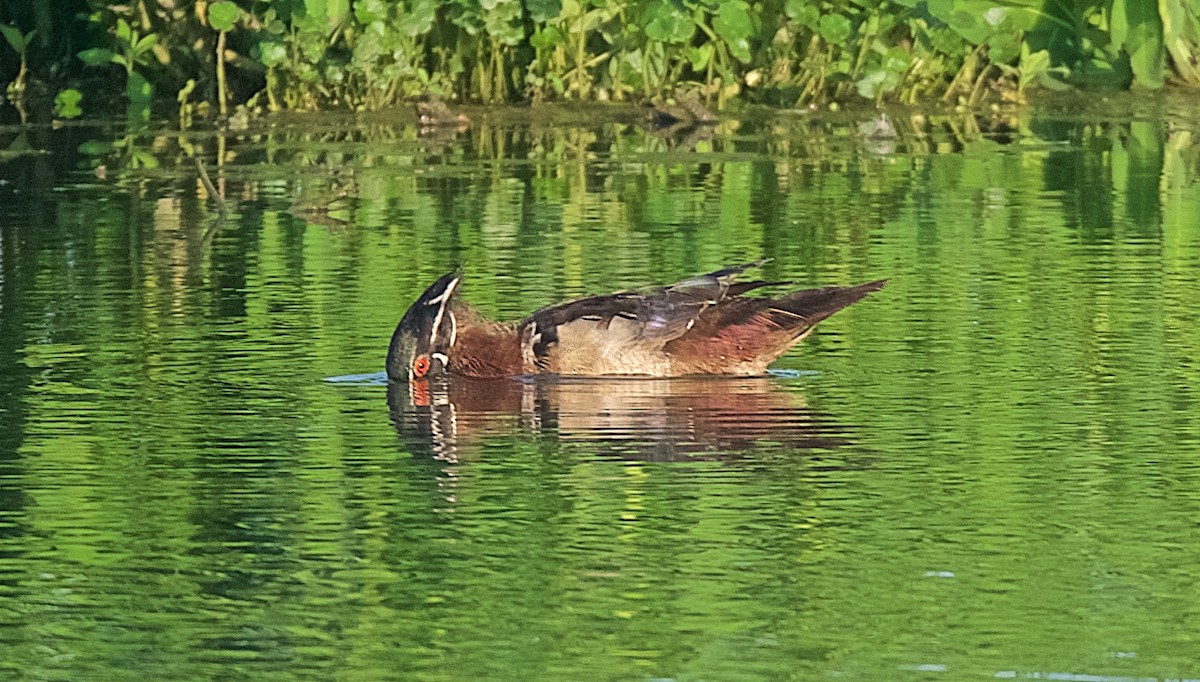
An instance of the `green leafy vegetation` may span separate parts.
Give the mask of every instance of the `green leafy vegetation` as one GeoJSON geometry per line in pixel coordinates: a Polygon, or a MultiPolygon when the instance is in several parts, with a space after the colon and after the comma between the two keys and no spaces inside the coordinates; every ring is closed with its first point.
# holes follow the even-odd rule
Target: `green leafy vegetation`
{"type": "Polygon", "coordinates": [[[108,47],[93,47],[78,53],[79,59],[89,66],[101,66],[112,63],[123,67],[126,74],[126,96],[128,100],[130,117],[148,119],[151,100],[153,96],[153,86],[143,73],[136,68],[140,66],[146,66],[151,51],[157,43],[158,35],[153,33],[143,35],[123,19],[118,18],[112,33],[114,38],[115,50],[108,47]]]}
{"type": "Polygon", "coordinates": [[[56,96],[54,102],[55,113],[62,118],[75,118],[83,114],[80,105],[82,98],[82,94],[79,90],[72,88],[60,91],[56,96]]]}
{"type": "MultiPolygon", "coordinates": [[[[223,0],[186,3],[151,0],[114,4],[93,0],[71,0],[87,10],[82,24],[69,12],[42,18],[38,31],[74,33],[80,60],[93,67],[116,63],[126,70],[126,98],[143,114],[153,93],[177,93],[194,81],[189,97],[225,117],[235,105],[271,109],[379,109],[424,96],[489,103],[558,100],[637,100],[666,98],[681,89],[695,91],[716,105],[734,98],[785,106],[823,105],[839,101],[935,101],[971,105],[986,101],[1024,101],[1032,87],[1159,88],[1169,84],[1200,85],[1200,0],[884,0],[878,3],[823,0],[361,0],[223,0]]],[[[10,25],[2,28],[8,43],[22,58],[11,79],[10,94],[65,64],[48,42],[25,66],[32,33],[10,25]]],[[[96,81],[66,58],[67,71],[77,82],[63,84],[109,96],[107,81],[96,81]]]]}
{"type": "Polygon", "coordinates": [[[23,32],[13,26],[0,24],[0,33],[5,41],[20,58],[19,69],[15,77],[6,87],[6,97],[24,114],[23,104],[27,81],[28,67],[27,52],[37,31],[23,32]]]}

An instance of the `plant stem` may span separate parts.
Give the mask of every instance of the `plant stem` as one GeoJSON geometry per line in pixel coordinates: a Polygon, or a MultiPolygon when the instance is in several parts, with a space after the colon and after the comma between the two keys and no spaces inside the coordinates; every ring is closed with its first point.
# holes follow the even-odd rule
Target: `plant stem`
{"type": "Polygon", "coordinates": [[[576,56],[576,87],[578,98],[583,99],[586,95],[586,73],[584,64],[586,53],[586,17],[581,17],[579,21],[579,35],[577,43],[576,56]]]}
{"type": "Polygon", "coordinates": [[[216,71],[218,87],[218,103],[220,115],[227,116],[227,88],[224,58],[226,39],[226,31],[220,31],[218,37],[216,51],[216,71]]]}
{"type": "Polygon", "coordinates": [[[968,104],[973,105],[977,102],[979,96],[982,91],[985,84],[987,75],[995,68],[993,64],[987,64],[981,71],[975,82],[968,100],[968,104]]]}

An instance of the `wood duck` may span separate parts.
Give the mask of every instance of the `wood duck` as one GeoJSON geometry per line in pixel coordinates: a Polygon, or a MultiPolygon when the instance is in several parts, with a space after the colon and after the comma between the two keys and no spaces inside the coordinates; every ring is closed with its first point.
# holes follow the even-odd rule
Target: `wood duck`
{"type": "Polygon", "coordinates": [[[744,294],[759,287],[785,285],[789,282],[736,281],[737,275],[763,261],[726,268],[649,291],[627,291],[587,297],[546,307],[517,322],[500,323],[488,320],[457,297],[462,270],[440,276],[407,310],[392,336],[387,359],[387,376],[395,381],[428,379],[446,374],[485,378],[536,374],[669,377],[696,375],[763,375],[768,364],[808,335],[819,322],[886,285],[886,279],[855,286],[799,290],[777,297],[748,297],[744,294]]]}

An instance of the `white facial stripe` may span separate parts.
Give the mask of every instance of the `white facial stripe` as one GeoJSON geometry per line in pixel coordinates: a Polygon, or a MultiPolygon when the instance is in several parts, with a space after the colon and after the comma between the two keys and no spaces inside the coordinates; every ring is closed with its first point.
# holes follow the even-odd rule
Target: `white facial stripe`
{"type": "Polygon", "coordinates": [[[449,282],[444,291],[439,295],[429,300],[426,304],[431,305],[440,304],[448,300],[453,293],[461,278],[461,276],[455,278],[449,282]]]}
{"type": "Polygon", "coordinates": [[[457,325],[456,318],[452,310],[449,314],[449,318],[451,325],[451,330],[449,342],[449,347],[453,347],[455,345],[457,336],[457,325]]]}
{"type": "Polygon", "coordinates": [[[443,367],[448,367],[448,358],[445,354],[439,353],[433,353],[429,356],[442,362],[443,367]]]}
{"type": "Polygon", "coordinates": [[[439,306],[431,330],[431,337],[429,342],[432,346],[434,338],[436,335],[441,323],[451,296],[461,278],[456,276],[447,286],[443,293],[429,301],[429,305],[438,304],[439,306]]]}

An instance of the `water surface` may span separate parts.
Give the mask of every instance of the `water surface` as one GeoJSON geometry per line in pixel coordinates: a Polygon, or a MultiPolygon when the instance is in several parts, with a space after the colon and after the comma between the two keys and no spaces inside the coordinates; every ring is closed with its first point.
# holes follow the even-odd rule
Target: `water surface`
{"type": "Polygon", "coordinates": [[[0,672],[17,679],[585,679],[596,680],[965,679],[1200,679],[1200,171],[1194,107],[1165,100],[1085,114],[1064,108],[980,118],[893,116],[897,136],[878,138],[862,117],[752,112],[714,128],[665,135],[641,128],[631,112],[477,113],[470,128],[422,135],[409,112],[373,117],[283,117],[231,133],[128,131],[119,125],[2,130],[0,142],[17,153],[0,157],[0,622],[0,672]],[[380,371],[391,331],[409,302],[437,276],[465,262],[464,296],[488,315],[511,319],[562,298],[668,281],[764,257],[762,276],[814,287],[891,278],[888,288],[832,318],[763,379],[455,382],[414,400],[405,387],[327,379],[380,371]],[[192,155],[204,158],[229,210],[223,220],[198,181],[192,155]]]}

